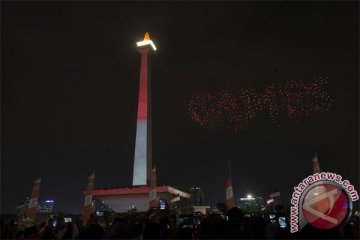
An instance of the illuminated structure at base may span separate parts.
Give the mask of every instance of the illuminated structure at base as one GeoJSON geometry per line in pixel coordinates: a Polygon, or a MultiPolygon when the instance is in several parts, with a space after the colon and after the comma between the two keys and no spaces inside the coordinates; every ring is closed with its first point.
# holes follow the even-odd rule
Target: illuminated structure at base
{"type": "MultiPolygon", "coordinates": [[[[112,188],[94,189],[94,196],[95,198],[105,202],[114,211],[120,213],[127,212],[132,209],[135,209],[139,212],[144,212],[148,211],[149,207],[149,198],[150,186],[130,186],[132,187],[112,188]]],[[[158,185],[156,188],[157,195],[160,203],[162,202],[166,203],[167,207],[172,208],[180,203],[181,199],[190,199],[190,194],[174,187],[169,185],[158,185]],[[172,202],[172,199],[178,196],[179,200],[176,202],[172,202]]]]}
{"type": "Polygon", "coordinates": [[[138,100],[137,123],[136,133],[135,152],[134,160],[133,177],[133,185],[147,185],[149,177],[149,174],[152,168],[152,158],[151,145],[152,141],[151,126],[151,86],[149,70],[149,52],[151,49],[156,50],[154,43],[150,40],[149,33],[146,33],[143,41],[137,42],[137,46],[141,55],[140,73],[139,96],[138,100]]]}

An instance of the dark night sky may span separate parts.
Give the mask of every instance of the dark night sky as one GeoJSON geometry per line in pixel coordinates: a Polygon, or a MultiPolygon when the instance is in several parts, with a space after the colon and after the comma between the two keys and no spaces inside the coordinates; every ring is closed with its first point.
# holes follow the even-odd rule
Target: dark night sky
{"type": "Polygon", "coordinates": [[[266,196],[275,188],[280,188],[284,202],[288,200],[293,186],[312,173],[311,158],[317,151],[322,170],[335,172],[350,180],[359,192],[359,117],[359,4],[355,2],[252,2],[205,3],[195,2],[178,3],[106,2],[1,2],[2,141],[1,176],[1,212],[14,212],[16,204],[30,194],[34,179],[41,177],[40,201],[49,198],[56,200],[55,210],[80,213],[83,202],[82,190],[86,187],[87,175],[96,170],[95,188],[125,186],[131,185],[135,135],[137,98],[140,58],[135,45],[148,30],[158,49],[152,59],[153,107],[153,158],[157,165],[158,181],[180,187],[200,186],[204,189],[206,202],[223,202],[225,197],[224,184],[227,174],[226,160],[231,159],[235,196],[251,193],[266,196]],[[192,95],[202,91],[219,92],[223,90],[235,91],[245,87],[263,88],[266,84],[297,80],[310,81],[318,75],[331,76],[335,102],[330,111],[304,122],[290,122],[277,126],[261,121],[247,130],[236,132],[219,131],[211,132],[194,124],[188,114],[188,103],[192,95]]]}

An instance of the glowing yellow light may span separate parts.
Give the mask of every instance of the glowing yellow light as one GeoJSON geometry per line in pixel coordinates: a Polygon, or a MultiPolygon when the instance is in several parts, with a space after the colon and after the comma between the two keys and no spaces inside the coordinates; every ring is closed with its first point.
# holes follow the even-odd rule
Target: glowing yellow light
{"type": "Polygon", "coordinates": [[[150,40],[150,37],[148,32],[147,31],[144,37],[144,40],[136,43],[137,45],[137,47],[145,46],[147,45],[151,45],[154,51],[156,51],[156,47],[152,40],[150,40]]]}
{"type": "Polygon", "coordinates": [[[148,32],[146,32],[144,38],[144,42],[146,40],[150,40],[150,37],[148,32]]]}

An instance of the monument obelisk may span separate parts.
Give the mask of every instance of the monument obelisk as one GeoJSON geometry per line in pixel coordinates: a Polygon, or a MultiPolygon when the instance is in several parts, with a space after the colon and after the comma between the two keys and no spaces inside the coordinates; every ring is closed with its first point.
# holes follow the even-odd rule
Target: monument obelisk
{"type": "Polygon", "coordinates": [[[152,51],[156,51],[156,47],[150,38],[148,31],[145,36],[143,41],[137,42],[137,46],[141,55],[140,72],[139,97],[138,98],[137,125],[136,130],[135,153],[134,159],[133,178],[133,185],[147,185],[149,180],[149,175],[151,171],[152,167],[152,140],[151,117],[151,84],[150,77],[149,58],[149,54],[152,51]]]}

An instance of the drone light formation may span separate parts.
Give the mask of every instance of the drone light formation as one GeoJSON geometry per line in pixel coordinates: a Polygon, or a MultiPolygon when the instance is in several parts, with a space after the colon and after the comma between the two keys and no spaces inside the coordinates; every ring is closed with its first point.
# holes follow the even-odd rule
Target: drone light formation
{"type": "Polygon", "coordinates": [[[234,131],[240,131],[248,129],[259,117],[260,113],[265,113],[268,121],[275,125],[279,125],[282,121],[290,121],[299,123],[329,111],[332,107],[334,101],[334,97],[327,89],[331,81],[330,77],[320,77],[309,83],[302,81],[291,80],[279,85],[271,84],[266,85],[262,93],[258,93],[252,88],[243,88],[235,94],[225,90],[216,95],[206,92],[195,94],[190,98],[188,109],[190,117],[195,124],[213,131],[219,130],[234,131]]]}

